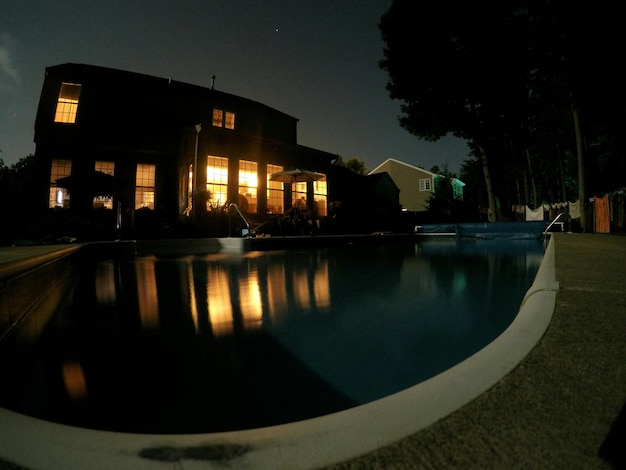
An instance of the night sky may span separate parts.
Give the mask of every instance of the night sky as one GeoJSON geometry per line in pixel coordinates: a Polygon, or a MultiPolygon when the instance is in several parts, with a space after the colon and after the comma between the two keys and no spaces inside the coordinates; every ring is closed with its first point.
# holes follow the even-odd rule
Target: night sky
{"type": "Polygon", "coordinates": [[[33,126],[46,67],[69,62],[92,64],[152,75],[208,87],[214,74],[216,89],[255,100],[298,118],[298,143],[340,155],[346,160],[357,157],[371,170],[390,157],[429,169],[434,165],[447,166],[456,173],[469,152],[464,142],[450,137],[436,143],[422,142],[399,126],[400,103],[389,98],[386,90],[387,74],[377,66],[383,55],[383,43],[377,25],[380,17],[390,6],[392,0],[248,0],[178,0],[174,1],[116,0],[49,1],[0,0],[0,157],[8,165],[35,151],[33,126]]]}

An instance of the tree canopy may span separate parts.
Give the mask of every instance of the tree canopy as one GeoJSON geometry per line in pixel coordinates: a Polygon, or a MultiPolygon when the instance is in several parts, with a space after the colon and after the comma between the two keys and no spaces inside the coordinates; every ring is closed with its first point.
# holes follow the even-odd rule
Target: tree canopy
{"type": "Polygon", "coordinates": [[[334,165],[340,166],[346,168],[359,175],[365,175],[370,171],[366,167],[364,161],[356,157],[346,160],[345,160],[339,155],[334,165]]]}
{"type": "Polygon", "coordinates": [[[536,205],[542,201],[584,198],[584,194],[615,189],[623,184],[625,143],[622,130],[625,122],[625,73],[620,63],[619,6],[608,1],[572,0],[500,0],[496,1],[438,0],[425,1],[395,0],[378,24],[385,45],[380,65],[388,74],[387,88],[391,98],[401,101],[400,125],[421,139],[433,141],[450,134],[466,139],[479,165],[466,165],[466,170],[480,168],[491,221],[496,217],[496,201],[536,205]]]}
{"type": "Polygon", "coordinates": [[[30,195],[32,191],[33,183],[32,179],[34,156],[30,155],[21,159],[8,167],[0,157],[0,246],[11,242],[16,238],[21,237],[25,237],[30,215],[29,209],[30,195]]]}

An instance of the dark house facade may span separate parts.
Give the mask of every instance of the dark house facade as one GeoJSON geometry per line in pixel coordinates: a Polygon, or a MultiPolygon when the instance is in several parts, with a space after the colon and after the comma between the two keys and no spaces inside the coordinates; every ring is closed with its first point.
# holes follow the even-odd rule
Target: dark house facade
{"type": "Polygon", "coordinates": [[[297,119],[260,103],[216,90],[157,77],[83,64],[63,64],[47,68],[35,124],[35,162],[38,181],[33,193],[37,219],[58,233],[73,231],[84,237],[137,236],[154,237],[175,226],[210,227],[231,203],[236,203],[248,219],[261,221],[287,213],[295,201],[306,201],[307,208],[315,207],[320,219],[327,218],[329,203],[336,199],[331,188],[341,186],[342,173],[333,164],[338,156],[297,144],[297,119]],[[288,184],[270,180],[271,174],[295,168],[310,170],[325,175],[316,181],[288,184]],[[103,234],[113,229],[119,233],[103,234]]]}

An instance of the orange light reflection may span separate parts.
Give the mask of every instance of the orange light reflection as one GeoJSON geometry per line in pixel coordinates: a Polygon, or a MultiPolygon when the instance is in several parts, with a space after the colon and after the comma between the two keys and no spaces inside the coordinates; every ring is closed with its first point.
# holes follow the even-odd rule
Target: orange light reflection
{"type": "Polygon", "coordinates": [[[157,287],[154,260],[146,260],[136,264],[138,306],[141,323],[144,328],[158,328],[159,324],[159,313],[158,306],[157,287]]]}
{"type": "Polygon", "coordinates": [[[232,307],[229,283],[228,273],[222,266],[209,265],[207,275],[207,297],[209,312],[209,319],[212,329],[214,335],[222,335],[232,333],[233,329],[233,311],[232,307]]]}
{"type": "Polygon", "coordinates": [[[81,364],[76,361],[67,361],[62,364],[62,371],[65,388],[69,397],[72,399],[79,399],[87,397],[88,393],[87,386],[83,370],[81,364]]]}

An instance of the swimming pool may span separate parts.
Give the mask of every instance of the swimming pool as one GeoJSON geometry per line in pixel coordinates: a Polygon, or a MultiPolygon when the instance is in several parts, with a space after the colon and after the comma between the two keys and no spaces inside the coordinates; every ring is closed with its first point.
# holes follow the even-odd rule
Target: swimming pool
{"type": "Polygon", "coordinates": [[[1,405],[36,417],[87,427],[129,432],[188,433],[236,430],[301,420],[366,403],[410,387],[458,363],[496,338],[513,320],[542,260],[542,242],[430,239],[416,242],[374,246],[348,245],[329,249],[258,252],[173,258],[142,257],[132,260],[100,261],[83,265],[69,305],[55,314],[36,344],[23,345],[14,362],[2,366],[19,377],[11,391],[3,386],[1,405]]]}

